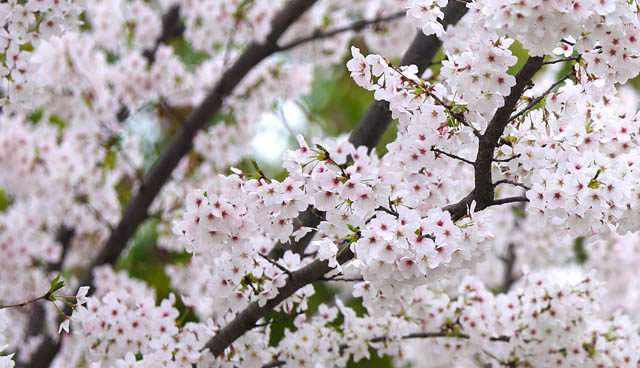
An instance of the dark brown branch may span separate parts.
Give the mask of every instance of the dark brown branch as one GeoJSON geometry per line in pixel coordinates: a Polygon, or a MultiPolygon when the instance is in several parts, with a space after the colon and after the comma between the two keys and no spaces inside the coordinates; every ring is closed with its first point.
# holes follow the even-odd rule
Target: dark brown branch
{"type": "Polygon", "coordinates": [[[548,65],[563,62],[573,61],[577,61],[580,60],[581,57],[579,56],[575,56],[577,57],[573,57],[558,59],[552,60],[544,62],[543,65],[548,65]]]}
{"type": "MultiPolygon", "coordinates": [[[[434,338],[445,337],[449,338],[453,338],[470,339],[469,335],[462,333],[455,333],[443,331],[438,331],[436,332],[426,332],[414,333],[402,336],[401,339],[413,339],[434,338]]],[[[499,336],[497,337],[490,337],[489,340],[494,342],[498,341],[505,342],[510,342],[510,336],[499,336]]],[[[381,336],[368,340],[374,343],[384,341],[389,338],[386,336],[381,336]]]]}
{"type": "MultiPolygon", "coordinates": [[[[362,145],[367,146],[370,150],[374,148],[389,126],[392,120],[391,113],[388,102],[384,101],[375,101],[369,108],[365,115],[350,135],[349,140],[353,145],[357,147],[362,145]]],[[[435,35],[426,36],[419,30],[410,47],[404,55],[400,63],[401,66],[410,65],[416,65],[418,68],[418,75],[422,74],[433,59],[440,47],[442,43],[435,35]]],[[[467,11],[466,3],[455,0],[450,0],[448,4],[443,10],[444,18],[441,22],[445,27],[451,24],[455,24],[467,11]]]]}
{"type": "Polygon", "coordinates": [[[481,210],[494,203],[494,187],[491,176],[491,167],[493,160],[495,148],[506,127],[511,120],[510,116],[521,96],[535,74],[542,67],[543,57],[530,57],[518,73],[516,77],[516,84],[512,87],[509,96],[504,97],[504,105],[496,111],[484,133],[479,139],[478,151],[474,165],[475,175],[475,184],[474,195],[477,205],[476,209],[481,210]]]}
{"type": "Polygon", "coordinates": [[[529,202],[529,199],[525,196],[517,196],[513,197],[510,197],[498,199],[494,199],[492,203],[494,205],[498,205],[512,203],[525,202],[529,202]]]}
{"type": "MultiPolygon", "coordinates": [[[[241,312],[229,323],[218,332],[214,337],[209,340],[205,346],[214,356],[220,356],[233,342],[247,331],[255,327],[256,322],[265,316],[270,311],[301,288],[315,281],[319,280],[327,273],[332,270],[327,261],[320,261],[318,260],[298,270],[292,272],[288,278],[286,284],[278,290],[278,295],[266,302],[264,306],[260,306],[258,302],[254,302],[241,312]]],[[[350,250],[348,244],[343,244],[337,261],[342,264],[353,258],[353,254],[350,250]]]]}
{"type": "Polygon", "coordinates": [[[286,361],[277,360],[263,365],[262,368],[273,368],[280,367],[286,365],[286,361]]]}
{"type": "Polygon", "coordinates": [[[508,199],[494,200],[496,184],[492,183],[491,172],[491,166],[494,161],[494,150],[507,125],[511,120],[510,116],[525,89],[535,74],[542,67],[543,57],[530,57],[516,76],[516,84],[511,88],[510,95],[504,98],[504,105],[496,111],[483,135],[479,139],[478,151],[474,165],[475,187],[473,191],[457,203],[446,206],[442,209],[451,213],[452,218],[461,218],[466,214],[468,209],[475,200],[477,212],[489,206],[501,204],[508,200],[512,202],[527,201],[526,197],[514,197],[520,200],[508,199]]]}
{"type": "Polygon", "coordinates": [[[463,162],[471,165],[475,164],[471,161],[456,155],[441,150],[434,147],[432,147],[431,150],[432,152],[436,153],[436,158],[438,158],[440,154],[442,154],[449,157],[463,162]]]}
{"type": "MultiPolygon", "coordinates": [[[[228,70],[224,74],[198,107],[188,118],[177,133],[173,136],[160,156],[145,177],[143,183],[136,194],[129,202],[119,223],[111,233],[103,248],[80,279],[79,286],[93,285],[93,270],[98,266],[115,263],[140,224],[148,217],[148,209],[153,201],[164,185],[170,179],[171,174],[182,158],[191,150],[195,134],[201,129],[219,112],[224,100],[250,71],[264,59],[277,51],[277,41],[290,25],[312,6],[317,0],[290,0],[274,18],[271,24],[271,30],[264,43],[253,43],[247,46],[245,50],[228,70]]],[[[34,355],[28,367],[48,367],[53,360],[59,349],[59,342],[55,347],[48,344],[46,340],[34,355]]]]}
{"type": "Polygon", "coordinates": [[[317,30],[313,33],[311,35],[300,38],[285,44],[279,47],[279,51],[288,50],[305,43],[319,40],[329,38],[344,32],[353,31],[359,31],[368,26],[386,22],[398,19],[406,14],[406,9],[398,12],[372,19],[363,19],[346,26],[327,31],[317,30]]]}
{"type": "MultiPolygon", "coordinates": [[[[228,347],[238,338],[251,329],[255,327],[256,322],[301,288],[316,281],[324,279],[324,275],[334,269],[328,266],[328,261],[323,261],[317,260],[312,263],[298,270],[292,272],[284,286],[278,290],[277,296],[269,300],[261,308],[257,302],[252,303],[223,328],[212,338],[208,342],[205,346],[210,352],[216,356],[220,356],[224,351],[228,347]]],[[[342,243],[337,258],[338,264],[343,264],[354,258],[353,252],[349,249],[349,245],[342,243]]],[[[466,210],[462,213],[452,213],[451,216],[454,222],[466,215],[466,210]]],[[[443,210],[447,210],[446,206],[443,210]]]]}
{"type": "Polygon", "coordinates": [[[499,162],[504,163],[509,162],[520,157],[522,155],[518,154],[513,156],[512,156],[508,158],[502,159],[494,158],[493,161],[495,162],[499,162]]]}
{"type": "Polygon", "coordinates": [[[329,282],[362,282],[365,280],[362,278],[350,278],[332,277],[324,277],[320,280],[322,281],[329,282]]]}
{"type": "Polygon", "coordinates": [[[515,186],[521,187],[527,190],[528,190],[532,189],[526,185],[525,184],[516,182],[512,180],[507,179],[503,179],[494,183],[494,187],[496,187],[502,184],[509,184],[515,186]]]}
{"type": "Polygon", "coordinates": [[[176,4],[172,6],[169,10],[163,17],[162,23],[163,25],[162,32],[153,47],[143,52],[143,56],[147,59],[149,66],[155,62],[155,54],[160,45],[168,43],[172,39],[183,33],[184,29],[180,22],[180,6],[176,4]]]}

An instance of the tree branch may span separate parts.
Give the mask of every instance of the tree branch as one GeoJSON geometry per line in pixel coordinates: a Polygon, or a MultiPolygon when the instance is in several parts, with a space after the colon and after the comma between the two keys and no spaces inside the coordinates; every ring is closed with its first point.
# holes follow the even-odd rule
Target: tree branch
{"type": "Polygon", "coordinates": [[[476,209],[481,210],[494,203],[494,187],[491,176],[491,167],[493,160],[495,148],[507,125],[511,120],[510,116],[525,89],[537,71],[542,68],[543,57],[530,57],[518,73],[516,77],[516,84],[512,87],[509,96],[504,97],[504,105],[496,111],[484,133],[479,139],[478,151],[474,165],[475,177],[475,184],[474,195],[477,205],[476,209]]]}
{"type": "MultiPolygon", "coordinates": [[[[363,145],[367,146],[370,150],[374,148],[391,123],[392,119],[389,103],[385,101],[374,101],[349,137],[349,141],[356,147],[363,145]]],[[[419,30],[411,45],[404,55],[399,65],[402,66],[414,64],[418,67],[418,75],[422,74],[433,59],[443,42],[434,35],[426,36],[419,30]]],[[[450,0],[447,6],[443,9],[444,17],[441,22],[445,28],[451,24],[455,24],[467,11],[466,3],[456,0],[450,0]]]]}
{"type": "MultiPolygon", "coordinates": [[[[392,120],[388,101],[374,101],[356,127],[350,135],[348,140],[356,147],[363,145],[367,146],[370,150],[375,147],[392,120]]],[[[426,36],[419,30],[412,43],[405,53],[400,64],[401,66],[414,64],[418,66],[420,75],[430,65],[442,43],[435,35],[426,36]]],[[[315,235],[316,231],[311,231],[298,241],[291,236],[288,243],[277,243],[269,254],[269,258],[280,258],[288,248],[295,253],[302,254],[315,235]]],[[[443,9],[444,17],[441,23],[445,26],[456,23],[467,11],[466,4],[456,0],[450,0],[448,5],[443,9]]],[[[298,217],[299,223],[307,227],[316,228],[324,218],[324,214],[310,207],[298,217]]]]}
{"type": "MultiPolygon", "coordinates": [[[[328,264],[328,260],[322,261],[318,260],[298,270],[291,272],[284,286],[278,289],[278,294],[274,298],[269,300],[261,307],[257,302],[253,302],[224,327],[213,337],[209,340],[205,346],[215,356],[220,356],[224,351],[228,347],[238,338],[255,326],[256,322],[301,288],[315,281],[319,280],[327,273],[333,269],[328,264]]],[[[352,259],[354,255],[349,248],[349,244],[343,244],[339,253],[338,262],[342,264],[352,259]]]]}
{"type": "Polygon", "coordinates": [[[365,19],[354,22],[352,24],[342,27],[327,31],[317,30],[310,35],[294,40],[283,45],[278,48],[279,51],[289,50],[298,46],[304,43],[315,41],[332,37],[341,33],[349,31],[359,31],[368,26],[390,21],[400,18],[406,14],[406,9],[398,12],[372,19],[365,19]]]}
{"type": "Polygon", "coordinates": [[[517,113],[512,116],[508,121],[513,121],[528,111],[533,107],[538,104],[541,100],[555,89],[559,85],[567,79],[574,73],[570,72],[564,76],[559,80],[550,86],[544,93],[537,97],[532,100],[527,106],[517,113]]]}
{"type": "Polygon", "coordinates": [[[143,56],[147,59],[149,66],[155,62],[155,54],[160,45],[165,44],[175,37],[183,33],[184,28],[180,23],[180,6],[176,4],[172,6],[169,10],[163,17],[162,24],[163,26],[161,35],[157,39],[153,47],[143,52],[143,56]]]}
{"type": "Polygon", "coordinates": [[[532,189],[526,185],[525,184],[516,182],[512,180],[507,179],[503,179],[494,183],[494,187],[496,187],[502,184],[509,184],[515,186],[521,187],[527,190],[528,190],[532,189]]]}
{"type": "MultiPolygon", "coordinates": [[[[251,329],[255,327],[256,322],[301,288],[316,281],[323,279],[325,274],[334,269],[328,265],[328,260],[321,261],[317,260],[302,268],[292,272],[284,286],[278,289],[278,294],[272,299],[268,300],[264,306],[259,306],[258,302],[253,302],[224,327],[213,337],[209,340],[205,346],[215,356],[220,356],[224,351],[228,347],[238,338],[251,329]]],[[[350,244],[342,243],[338,252],[337,260],[339,264],[343,264],[354,258],[354,254],[350,249],[350,244]]],[[[466,215],[466,208],[464,213],[451,213],[452,221],[456,221],[466,215]]],[[[443,210],[447,210],[446,206],[443,210]]]]}
{"type": "Polygon", "coordinates": [[[511,203],[522,202],[529,202],[529,199],[525,196],[517,196],[513,197],[510,197],[498,199],[494,199],[492,203],[494,205],[498,205],[511,203]]]}
{"type": "Polygon", "coordinates": [[[494,150],[507,125],[511,120],[510,116],[525,89],[537,71],[542,67],[543,57],[530,57],[518,73],[516,77],[516,83],[511,89],[509,96],[504,98],[504,105],[495,112],[483,135],[479,137],[478,151],[474,165],[474,175],[475,187],[473,191],[457,203],[446,206],[443,210],[450,212],[453,218],[460,218],[465,215],[468,209],[475,200],[477,212],[489,206],[526,200],[526,197],[517,197],[508,199],[494,200],[496,184],[492,183],[491,166],[494,161],[494,150]]]}
{"type": "Polygon", "coordinates": [[[544,62],[543,65],[548,65],[563,62],[572,61],[576,61],[580,60],[581,56],[575,56],[577,57],[572,57],[557,59],[544,62]]]}
{"type": "MultiPolygon", "coordinates": [[[[274,18],[271,24],[271,30],[263,44],[253,43],[247,46],[245,50],[227,71],[222,76],[215,86],[171,139],[162,153],[145,177],[143,183],[136,194],[129,202],[119,223],[111,233],[103,248],[80,279],[79,285],[93,285],[93,271],[96,267],[107,264],[114,264],[140,224],[148,217],[148,209],[160,190],[169,179],[173,171],[180,161],[191,149],[196,132],[205,127],[208,122],[219,112],[224,100],[250,71],[264,59],[277,51],[277,41],[290,25],[312,6],[317,0],[290,0],[274,18]]],[[[50,340],[46,340],[35,353],[28,367],[48,367],[59,350],[59,342],[52,346],[50,340]]]]}
{"type": "Polygon", "coordinates": [[[471,161],[456,155],[443,151],[432,146],[431,151],[435,153],[436,153],[436,157],[437,159],[440,154],[442,154],[449,157],[463,162],[471,165],[475,164],[471,161]]]}

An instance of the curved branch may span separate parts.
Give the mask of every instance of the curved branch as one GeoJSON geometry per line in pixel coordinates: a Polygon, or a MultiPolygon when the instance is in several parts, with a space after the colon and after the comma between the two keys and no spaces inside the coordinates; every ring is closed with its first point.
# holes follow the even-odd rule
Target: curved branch
{"type": "Polygon", "coordinates": [[[353,31],[359,31],[368,26],[395,20],[405,15],[406,9],[386,16],[379,17],[372,19],[365,19],[354,22],[352,24],[342,27],[327,31],[317,30],[313,33],[311,35],[300,38],[287,43],[279,47],[279,51],[289,50],[305,43],[319,40],[329,38],[344,32],[353,31]]]}
{"type": "MultiPolygon", "coordinates": [[[[224,327],[213,337],[209,340],[205,346],[214,356],[219,356],[238,338],[251,329],[255,327],[258,320],[262,318],[282,302],[304,286],[323,279],[325,274],[334,269],[328,265],[328,261],[323,261],[317,260],[302,268],[292,272],[288,278],[285,285],[278,289],[278,294],[272,299],[268,300],[264,306],[259,306],[258,302],[253,302],[224,327]]],[[[337,260],[339,264],[343,264],[353,259],[355,255],[350,249],[350,245],[342,243],[338,253],[337,260]]],[[[454,222],[466,215],[466,207],[464,213],[452,213],[451,216],[454,222]]],[[[447,210],[446,206],[443,210],[447,210]]]]}
{"type": "Polygon", "coordinates": [[[516,84],[512,87],[509,95],[504,98],[504,105],[497,110],[488,125],[484,133],[479,139],[478,151],[474,165],[475,177],[475,188],[473,192],[477,205],[476,209],[481,210],[494,203],[494,186],[491,176],[491,167],[494,160],[494,151],[504,130],[511,120],[510,116],[521,97],[524,91],[537,71],[541,69],[543,61],[543,57],[530,57],[518,73],[516,77],[516,84]]]}
{"type": "MultiPolygon", "coordinates": [[[[468,208],[474,200],[477,204],[476,209],[478,211],[493,205],[518,201],[522,201],[521,197],[494,200],[494,185],[491,179],[491,168],[495,148],[505,128],[510,121],[510,116],[525,89],[535,74],[542,67],[543,57],[530,57],[516,76],[516,83],[511,89],[509,96],[505,97],[503,106],[497,110],[486,130],[479,138],[478,154],[474,163],[476,185],[474,191],[457,203],[442,209],[451,212],[451,217],[454,222],[465,216],[468,208]]],[[[293,272],[283,287],[278,290],[278,295],[261,307],[256,301],[252,303],[214,336],[205,346],[216,356],[220,356],[233,342],[247,331],[254,327],[257,321],[282,302],[301,288],[315,281],[322,279],[332,268],[328,266],[328,261],[322,261],[318,260],[303,268],[293,272]]],[[[374,134],[365,133],[361,135],[357,127],[349,138],[351,142],[375,143],[379,137],[374,134]]],[[[352,259],[354,255],[347,245],[343,245],[339,252],[338,262],[342,264],[352,259]]],[[[452,0],[446,8],[458,2],[452,0]]],[[[387,103],[386,110],[391,118],[387,103]]],[[[360,129],[365,129],[359,124],[360,129]]],[[[367,119],[366,115],[363,120],[367,119]]]]}
{"type": "Polygon", "coordinates": [[[514,197],[510,197],[498,199],[493,200],[492,204],[494,205],[498,205],[511,203],[524,202],[529,202],[529,199],[525,196],[518,196],[514,197]]]}
{"type": "MultiPolygon", "coordinates": [[[[290,0],[274,18],[271,24],[271,30],[263,44],[251,43],[230,68],[222,76],[215,86],[171,139],[162,153],[145,177],[143,182],[135,196],[130,200],[118,224],[111,234],[100,252],[80,279],[79,285],[93,285],[93,270],[98,266],[115,263],[140,224],[148,217],[148,209],[180,161],[191,150],[195,133],[203,128],[220,110],[224,100],[251,70],[263,60],[278,50],[277,41],[290,25],[312,6],[317,0],[290,0]]],[[[50,340],[46,340],[36,352],[28,367],[48,367],[61,347],[57,341],[53,347],[50,340]]]]}
{"type": "MultiPolygon", "coordinates": [[[[328,266],[328,261],[321,261],[317,260],[301,269],[292,272],[288,278],[286,283],[283,287],[279,288],[277,296],[267,301],[262,307],[257,302],[253,302],[215,335],[209,340],[205,346],[215,356],[220,356],[235,340],[254,327],[259,319],[263,318],[267,313],[275,308],[283,301],[292,295],[298,290],[307,285],[322,278],[327,273],[334,268],[328,266]]],[[[349,248],[349,244],[343,244],[339,253],[338,262],[342,264],[352,259],[354,255],[349,248]]]]}

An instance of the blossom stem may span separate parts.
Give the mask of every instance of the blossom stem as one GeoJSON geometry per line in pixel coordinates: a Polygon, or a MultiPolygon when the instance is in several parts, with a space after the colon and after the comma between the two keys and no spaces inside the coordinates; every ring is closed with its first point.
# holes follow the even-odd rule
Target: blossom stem
{"type": "Polygon", "coordinates": [[[442,154],[451,158],[456,159],[468,164],[472,165],[475,164],[471,161],[456,155],[446,152],[432,146],[431,151],[435,153],[436,153],[436,158],[438,158],[438,154],[442,154]]]}
{"type": "Polygon", "coordinates": [[[41,300],[47,300],[50,295],[48,291],[45,295],[23,302],[15,304],[0,305],[0,309],[12,308],[23,307],[41,300]]]}

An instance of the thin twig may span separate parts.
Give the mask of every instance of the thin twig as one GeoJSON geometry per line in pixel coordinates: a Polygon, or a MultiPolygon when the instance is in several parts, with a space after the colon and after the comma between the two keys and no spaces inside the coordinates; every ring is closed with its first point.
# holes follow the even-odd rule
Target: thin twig
{"type": "Polygon", "coordinates": [[[525,196],[513,196],[515,197],[510,197],[498,199],[493,200],[492,204],[494,205],[498,205],[511,203],[524,202],[529,202],[529,199],[525,196]]]}
{"type": "Polygon", "coordinates": [[[273,265],[282,271],[289,276],[291,276],[291,271],[289,270],[285,267],[281,265],[274,260],[260,253],[257,254],[262,258],[266,260],[273,265]]]}
{"type": "Polygon", "coordinates": [[[438,158],[438,154],[442,154],[451,158],[459,160],[468,164],[472,165],[475,164],[471,161],[456,155],[443,151],[434,147],[432,147],[431,150],[432,152],[436,153],[436,158],[438,158]]]}
{"type": "Polygon", "coordinates": [[[518,155],[515,155],[505,159],[501,159],[495,158],[492,160],[495,162],[500,162],[504,163],[505,162],[509,162],[522,156],[520,154],[516,154],[518,155]]]}
{"type": "Polygon", "coordinates": [[[348,31],[358,31],[368,26],[397,19],[405,15],[407,10],[403,10],[383,17],[365,20],[360,20],[346,26],[327,31],[317,30],[310,35],[292,41],[278,48],[279,51],[291,49],[301,44],[308,42],[329,38],[348,31]]]}
{"type": "Polygon", "coordinates": [[[503,179],[494,183],[494,187],[496,187],[502,184],[508,184],[524,188],[524,189],[528,190],[532,189],[530,187],[522,183],[519,183],[512,180],[507,179],[503,179]]]}
{"type": "Polygon", "coordinates": [[[552,60],[544,62],[543,61],[543,65],[548,65],[563,62],[573,61],[577,61],[580,60],[581,56],[575,56],[577,57],[573,57],[558,59],[552,60]]]}
{"type": "Polygon", "coordinates": [[[572,72],[568,73],[559,80],[550,86],[544,93],[539,96],[535,98],[524,108],[513,116],[509,118],[509,122],[513,121],[525,113],[540,102],[543,98],[551,92],[559,85],[567,79],[573,74],[572,72]]]}
{"type": "Polygon", "coordinates": [[[398,212],[393,210],[394,209],[389,209],[383,206],[380,206],[376,208],[376,211],[380,211],[385,212],[397,218],[399,216],[398,212]]]}
{"type": "Polygon", "coordinates": [[[362,278],[347,278],[333,277],[325,278],[327,277],[323,278],[322,277],[321,281],[331,282],[331,281],[350,282],[362,282],[365,280],[362,278]]]}
{"type": "Polygon", "coordinates": [[[36,302],[41,300],[45,300],[49,298],[50,294],[48,291],[47,293],[39,297],[23,302],[14,304],[10,304],[4,305],[0,304],[0,309],[13,308],[18,307],[22,307],[36,302]]]}

